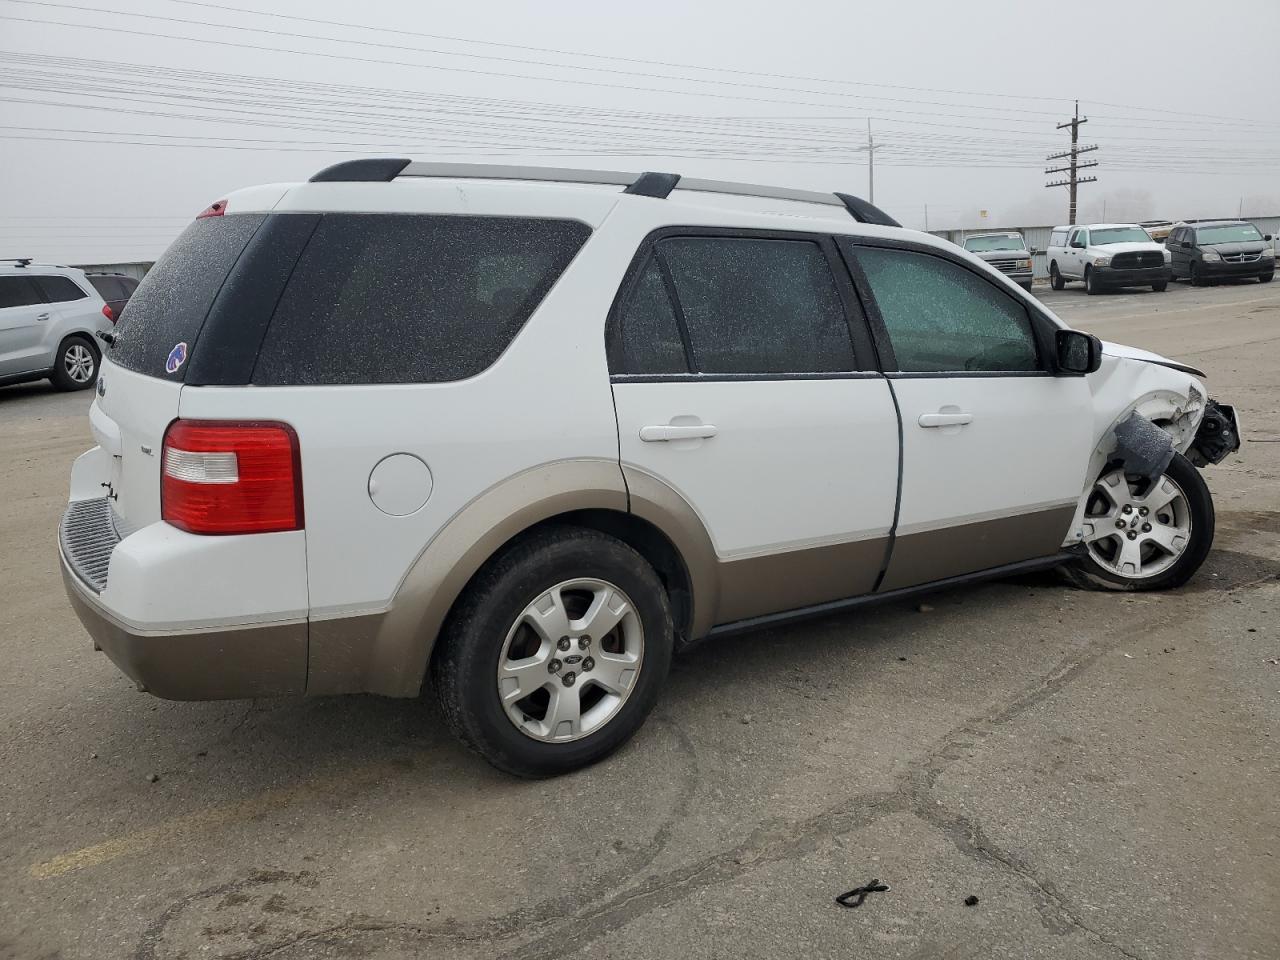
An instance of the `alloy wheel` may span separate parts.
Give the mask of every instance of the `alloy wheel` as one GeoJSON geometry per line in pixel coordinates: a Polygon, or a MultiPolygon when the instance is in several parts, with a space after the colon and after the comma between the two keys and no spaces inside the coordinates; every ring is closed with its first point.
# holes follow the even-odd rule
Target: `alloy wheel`
{"type": "Polygon", "coordinates": [[[618,587],[601,579],[581,578],[562,582],[545,591],[528,604],[510,627],[498,659],[496,682],[499,699],[509,720],[524,734],[538,741],[561,743],[575,741],[596,732],[616,716],[635,688],[643,665],[644,637],[639,614],[629,597],[618,587]]]}
{"type": "Polygon", "coordinates": [[[83,344],[73,343],[65,350],[63,361],[68,377],[77,384],[86,384],[92,379],[95,367],[95,360],[91,349],[83,344]]]}
{"type": "Polygon", "coordinates": [[[1084,519],[1084,541],[1093,560],[1111,573],[1127,579],[1139,580],[1157,576],[1170,568],[1185,552],[1191,542],[1192,526],[1190,509],[1185,492],[1167,475],[1152,481],[1131,476],[1118,469],[1105,474],[1096,482],[1088,502],[1084,519]]]}

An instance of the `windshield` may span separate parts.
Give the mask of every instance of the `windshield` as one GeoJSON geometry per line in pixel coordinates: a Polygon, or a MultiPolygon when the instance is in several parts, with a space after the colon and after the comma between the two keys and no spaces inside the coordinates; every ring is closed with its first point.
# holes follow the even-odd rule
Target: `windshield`
{"type": "Polygon", "coordinates": [[[1020,235],[1014,234],[994,236],[982,236],[966,238],[964,242],[964,249],[975,252],[996,251],[1006,250],[1017,251],[1025,249],[1024,241],[1020,235]]]}
{"type": "Polygon", "coordinates": [[[1151,238],[1146,231],[1139,227],[1116,227],[1118,228],[1091,229],[1090,236],[1092,245],[1103,245],[1132,242],[1151,242],[1151,238]]]}
{"type": "Polygon", "coordinates": [[[1201,245],[1237,242],[1256,242],[1262,240],[1262,234],[1251,224],[1234,224],[1228,225],[1200,228],[1196,232],[1197,240],[1201,245]]]}

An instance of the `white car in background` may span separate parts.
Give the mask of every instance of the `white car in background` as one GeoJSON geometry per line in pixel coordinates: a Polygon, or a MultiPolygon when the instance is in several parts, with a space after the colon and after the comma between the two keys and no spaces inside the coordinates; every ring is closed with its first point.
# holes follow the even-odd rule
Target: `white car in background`
{"type": "Polygon", "coordinates": [[[656,702],[674,652],[695,641],[1026,570],[1064,565],[1078,581],[1121,591],[1178,587],[1197,571],[1213,542],[1214,506],[1198,469],[1239,447],[1232,408],[1210,401],[1198,370],[1070,329],[1029,294],[951,244],[911,230],[855,197],[646,174],[361,160],[335,165],[305,183],[244,189],[215,204],[184,232],[136,290],[106,358],[89,420],[97,445],[76,461],[59,538],[67,594],[97,646],[144,689],[174,700],[361,692],[411,698],[433,685],[451,729],[498,768],[529,777],[566,771],[601,758],[629,739],[656,702]]]}
{"type": "Polygon", "coordinates": [[[1163,244],[1155,242],[1143,228],[1136,224],[1091,224],[1078,226],[1060,226],[1053,229],[1047,253],[1052,290],[1063,290],[1067,281],[1082,280],[1089,295],[1115,288],[1149,285],[1156,293],[1165,291],[1171,278],[1170,254],[1163,244]]]}
{"type": "Polygon", "coordinates": [[[81,270],[22,259],[0,262],[0,385],[48,379],[60,390],[80,390],[92,386],[96,379],[103,344],[96,335],[110,333],[116,318],[81,270]]]}

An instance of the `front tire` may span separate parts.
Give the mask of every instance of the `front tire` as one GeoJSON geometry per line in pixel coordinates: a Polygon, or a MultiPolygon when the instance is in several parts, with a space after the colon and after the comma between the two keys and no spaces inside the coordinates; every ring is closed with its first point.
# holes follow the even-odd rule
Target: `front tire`
{"type": "Polygon", "coordinates": [[[1259,282],[1264,284],[1272,282],[1274,278],[1274,272],[1272,273],[1264,274],[1259,277],[1259,282]]]}
{"type": "Polygon", "coordinates": [[[56,354],[54,367],[50,377],[53,384],[58,390],[67,391],[83,390],[93,386],[97,378],[99,363],[99,355],[94,345],[88,339],[78,335],[73,335],[65,338],[60,345],[56,354]]]}
{"type": "Polygon", "coordinates": [[[1101,288],[1096,279],[1094,271],[1090,267],[1086,267],[1084,278],[1086,293],[1090,296],[1100,294],[1101,288]]]}
{"type": "Polygon", "coordinates": [[[435,657],[433,682],[447,722],[457,736],[496,768],[521,777],[542,777],[564,773],[598,761],[620,747],[637,731],[656,702],[673,657],[674,633],[669,599],[655,571],[639,553],[620,541],[592,529],[560,526],[544,529],[497,556],[476,576],[445,625],[435,657]]]}
{"type": "Polygon", "coordinates": [[[1056,262],[1051,264],[1050,273],[1050,281],[1051,289],[1055,291],[1062,291],[1065,287],[1065,281],[1060,273],[1056,262]]]}
{"type": "Polygon", "coordinates": [[[1200,472],[1187,458],[1176,452],[1164,475],[1152,483],[1125,473],[1112,467],[1098,479],[1090,496],[1083,522],[1085,553],[1063,569],[1071,581],[1088,588],[1124,591],[1151,591],[1175,588],[1186,583],[1202,565],[1213,543],[1216,517],[1211,496],[1200,472]]]}
{"type": "Polygon", "coordinates": [[[1197,264],[1193,263],[1190,265],[1189,277],[1191,285],[1195,287],[1200,287],[1206,285],[1197,264]]]}
{"type": "Polygon", "coordinates": [[[1152,284],[1152,289],[1154,292],[1161,293],[1166,291],[1168,284],[1168,280],[1163,280],[1152,284]]]}

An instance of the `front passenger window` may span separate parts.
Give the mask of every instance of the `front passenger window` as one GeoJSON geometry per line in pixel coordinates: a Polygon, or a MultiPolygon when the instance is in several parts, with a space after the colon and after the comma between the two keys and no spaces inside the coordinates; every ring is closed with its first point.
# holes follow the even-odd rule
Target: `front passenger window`
{"type": "Polygon", "coordinates": [[[866,276],[879,308],[900,372],[1031,372],[1040,370],[1035,340],[1025,305],[987,281],[955,263],[926,253],[856,246],[855,255],[866,276]]]}

